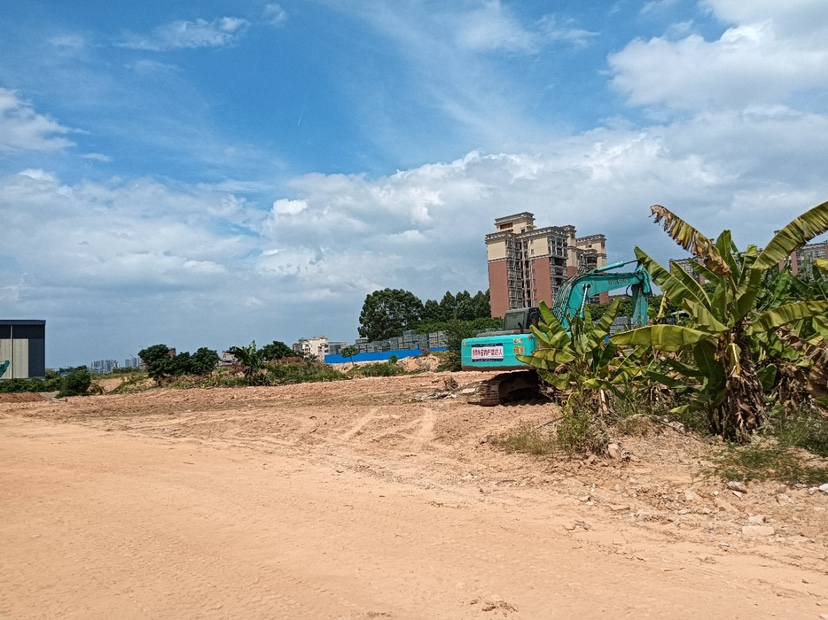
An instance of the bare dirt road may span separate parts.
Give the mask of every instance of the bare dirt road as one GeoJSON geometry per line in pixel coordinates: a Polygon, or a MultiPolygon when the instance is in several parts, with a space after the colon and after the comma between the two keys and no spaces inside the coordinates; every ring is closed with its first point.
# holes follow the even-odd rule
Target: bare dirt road
{"type": "MultiPolygon", "coordinates": [[[[628,461],[552,461],[507,454],[492,448],[487,438],[519,425],[538,425],[556,416],[552,405],[481,408],[460,398],[422,399],[441,388],[445,375],[423,375],[273,388],[151,391],[133,395],[73,398],[66,402],[0,402],[0,618],[424,618],[787,618],[828,618],[828,494],[756,484],[736,498],[720,481],[698,476],[713,449],[672,428],[649,438],[622,440],[628,461]]],[[[478,379],[473,375],[454,375],[462,385],[478,379]]]]}

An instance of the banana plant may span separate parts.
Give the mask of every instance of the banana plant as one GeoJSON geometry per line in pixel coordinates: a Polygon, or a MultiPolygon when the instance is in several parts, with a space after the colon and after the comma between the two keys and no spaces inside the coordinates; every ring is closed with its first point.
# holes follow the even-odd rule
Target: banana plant
{"type": "Polygon", "coordinates": [[[227,350],[232,354],[236,360],[242,367],[245,378],[248,385],[255,385],[261,383],[264,379],[261,373],[265,361],[264,357],[265,349],[257,349],[255,340],[249,346],[234,346],[227,350]]]}
{"type": "Polygon", "coordinates": [[[597,402],[599,411],[607,412],[609,394],[617,394],[619,389],[641,373],[637,362],[645,351],[640,349],[625,357],[617,357],[618,347],[609,340],[610,328],[619,311],[620,299],[615,299],[599,320],[593,322],[588,306],[584,308],[584,316],[570,317],[570,331],[566,330],[542,300],[540,304],[541,321],[531,329],[538,343],[531,356],[517,355],[519,360],[536,368],[540,377],[554,388],[565,394],[576,392],[585,392],[597,402]]]}
{"type": "Polygon", "coordinates": [[[757,364],[756,339],[783,326],[828,314],[828,301],[805,300],[786,303],[762,311],[756,307],[766,271],[785,261],[794,250],[828,229],[828,201],[812,208],[780,230],[762,251],[750,244],[743,253],[738,250],[732,240],[730,231],[723,231],[714,242],[663,206],[655,205],[650,208],[656,224],[663,222],[663,228],[680,246],[694,255],[693,267],[711,283],[704,288],[676,263],[665,269],[640,248],[635,248],[636,255],[666,296],[689,315],[689,325],[652,325],[616,335],[610,340],[618,346],[649,345],[660,351],[687,351],[690,362],[675,366],[674,370],[695,386],[695,395],[685,409],[701,408],[707,412],[712,430],[726,438],[743,440],[766,422],[767,415],[760,370],[757,364]]]}

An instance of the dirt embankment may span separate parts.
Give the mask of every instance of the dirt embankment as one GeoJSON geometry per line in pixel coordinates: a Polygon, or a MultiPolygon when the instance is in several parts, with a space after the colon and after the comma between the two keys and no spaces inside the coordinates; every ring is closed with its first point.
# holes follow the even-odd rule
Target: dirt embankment
{"type": "MultiPolygon", "coordinates": [[[[553,405],[480,408],[467,396],[428,398],[443,391],[447,375],[422,375],[267,388],[150,391],[131,395],[0,403],[0,518],[4,532],[0,568],[0,618],[78,617],[337,618],[700,618],[818,618],[828,612],[828,494],[770,484],[750,484],[744,494],[705,476],[716,447],[666,426],[650,437],[620,440],[626,459],[546,460],[504,453],[491,447],[489,438],[521,426],[543,424],[558,415],[553,405]]],[[[454,394],[468,394],[481,375],[451,374],[459,385],[454,394]]]]}

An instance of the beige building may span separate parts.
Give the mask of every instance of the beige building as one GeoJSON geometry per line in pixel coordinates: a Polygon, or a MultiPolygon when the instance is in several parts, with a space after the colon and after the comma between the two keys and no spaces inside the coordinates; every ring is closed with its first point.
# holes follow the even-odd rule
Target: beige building
{"type": "Polygon", "coordinates": [[[322,336],[307,338],[300,338],[298,342],[293,345],[293,349],[307,357],[312,357],[321,361],[325,361],[325,356],[330,353],[330,344],[326,336],[322,336]]]}
{"type": "Polygon", "coordinates": [[[551,306],[558,290],[567,279],[582,271],[606,265],[606,237],[600,234],[577,238],[575,226],[550,227],[536,228],[533,214],[528,211],[495,219],[496,231],[485,236],[486,241],[492,317],[501,317],[509,309],[537,306],[541,300],[551,306]]]}

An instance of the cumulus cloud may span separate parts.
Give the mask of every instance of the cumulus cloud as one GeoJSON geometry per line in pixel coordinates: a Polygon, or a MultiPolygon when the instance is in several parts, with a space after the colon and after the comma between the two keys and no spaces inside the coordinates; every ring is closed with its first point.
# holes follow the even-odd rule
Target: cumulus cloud
{"type": "Polygon", "coordinates": [[[663,104],[673,108],[696,110],[736,108],[787,102],[792,94],[828,85],[828,45],[824,36],[814,38],[802,37],[798,29],[789,27],[812,18],[817,26],[810,26],[825,35],[828,25],[823,3],[816,0],[787,3],[740,3],[729,0],[709,0],[707,4],[716,16],[736,23],[724,31],[718,39],[709,41],[695,33],[676,40],[664,37],[633,41],[619,52],[608,57],[613,74],[612,84],[627,96],[630,103],[636,105],[663,104]]]}
{"type": "Polygon", "coordinates": [[[35,111],[33,104],[19,98],[14,91],[0,87],[0,151],[8,150],[17,151],[54,151],[64,149],[75,144],[65,137],[71,130],[45,115],[39,114],[35,111]]]}
{"type": "Polygon", "coordinates": [[[159,26],[150,35],[144,35],[129,33],[123,36],[119,44],[121,47],[153,51],[165,51],[184,48],[191,49],[206,47],[221,47],[237,42],[245,33],[251,22],[244,19],[235,17],[224,17],[208,21],[200,18],[193,21],[180,20],[159,26]]]}

